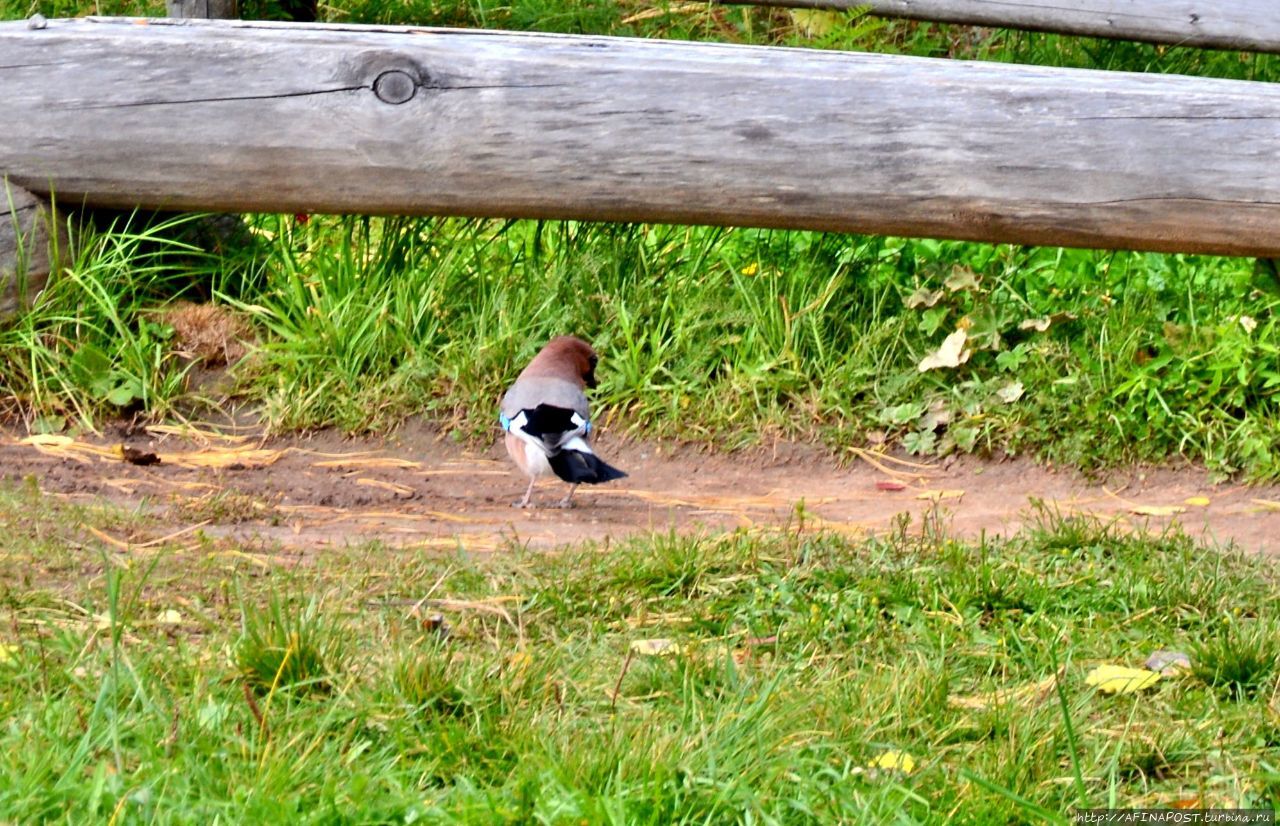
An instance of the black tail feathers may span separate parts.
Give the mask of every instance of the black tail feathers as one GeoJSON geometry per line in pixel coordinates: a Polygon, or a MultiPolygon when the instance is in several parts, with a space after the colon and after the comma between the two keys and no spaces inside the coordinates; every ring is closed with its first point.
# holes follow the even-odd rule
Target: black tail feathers
{"type": "Polygon", "coordinates": [[[608,464],[592,453],[566,449],[548,457],[549,464],[557,477],[572,484],[597,484],[626,477],[628,474],[608,464]]]}

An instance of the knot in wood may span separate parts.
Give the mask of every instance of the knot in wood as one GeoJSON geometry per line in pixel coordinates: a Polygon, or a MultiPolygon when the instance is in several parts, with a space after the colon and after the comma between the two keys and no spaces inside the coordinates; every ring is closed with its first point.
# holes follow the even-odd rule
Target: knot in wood
{"type": "Polygon", "coordinates": [[[400,70],[391,70],[380,73],[372,84],[372,90],[379,100],[389,104],[396,105],[403,104],[415,96],[418,84],[416,80],[407,72],[400,70]]]}

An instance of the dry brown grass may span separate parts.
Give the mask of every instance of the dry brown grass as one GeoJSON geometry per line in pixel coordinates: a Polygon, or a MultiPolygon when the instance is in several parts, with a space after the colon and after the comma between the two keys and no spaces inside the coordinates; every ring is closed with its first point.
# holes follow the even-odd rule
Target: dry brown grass
{"type": "Polygon", "coordinates": [[[164,313],[164,321],[173,327],[178,344],[185,356],[194,360],[199,360],[207,367],[231,365],[243,358],[247,349],[246,344],[254,339],[252,329],[246,320],[225,306],[213,304],[198,304],[190,302],[177,302],[164,313]]]}

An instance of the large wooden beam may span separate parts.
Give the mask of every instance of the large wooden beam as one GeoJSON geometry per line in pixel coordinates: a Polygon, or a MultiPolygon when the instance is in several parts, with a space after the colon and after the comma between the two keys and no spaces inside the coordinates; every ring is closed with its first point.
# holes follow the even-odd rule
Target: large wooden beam
{"type": "Polygon", "coordinates": [[[28,189],[95,205],[198,210],[431,214],[724,224],[959,238],[983,241],[1280,256],[1280,86],[1187,77],[1112,73],[815,51],[553,35],[209,21],[51,20],[45,29],[0,23],[0,65],[8,127],[0,131],[0,170],[28,189]]]}
{"type": "Polygon", "coordinates": [[[724,3],[802,8],[843,9],[863,8],[878,16],[1060,33],[1209,48],[1280,53],[1280,4],[1275,0],[719,0],[724,3]]]}

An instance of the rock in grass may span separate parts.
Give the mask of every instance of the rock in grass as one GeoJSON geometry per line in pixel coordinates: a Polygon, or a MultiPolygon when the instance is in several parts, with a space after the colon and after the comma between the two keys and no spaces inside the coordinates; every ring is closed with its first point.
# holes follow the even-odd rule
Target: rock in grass
{"type": "Polygon", "coordinates": [[[1183,652],[1168,650],[1157,650],[1150,655],[1143,665],[1148,669],[1168,677],[1191,669],[1191,661],[1189,656],[1183,652]]]}

